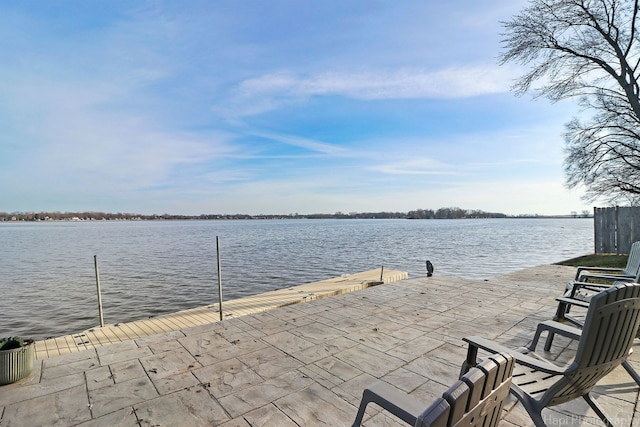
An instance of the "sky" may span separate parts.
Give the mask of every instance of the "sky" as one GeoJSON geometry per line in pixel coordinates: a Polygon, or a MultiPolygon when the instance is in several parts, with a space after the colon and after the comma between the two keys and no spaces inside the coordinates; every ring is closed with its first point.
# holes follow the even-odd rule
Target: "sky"
{"type": "Polygon", "coordinates": [[[87,211],[151,214],[298,214],[349,212],[395,212],[452,207],[510,214],[564,215],[593,209],[580,190],[568,190],[564,183],[564,124],[580,113],[572,99],[555,104],[527,95],[516,97],[510,87],[525,69],[517,64],[498,65],[503,23],[528,4],[525,0],[405,0],[399,1],[357,0],[197,0],[165,1],[77,0],[14,0],[0,3],[0,212],[87,211]]]}

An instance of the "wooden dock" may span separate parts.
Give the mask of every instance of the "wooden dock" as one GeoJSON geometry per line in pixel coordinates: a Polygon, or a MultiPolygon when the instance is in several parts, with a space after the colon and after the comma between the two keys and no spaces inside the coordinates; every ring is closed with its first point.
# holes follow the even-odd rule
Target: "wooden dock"
{"type": "MultiPolygon", "coordinates": [[[[36,359],[42,359],[99,347],[120,342],[217,322],[221,319],[218,303],[146,319],[94,328],[79,333],[36,342],[36,359]]],[[[408,278],[408,273],[396,270],[383,270],[383,276],[381,281],[381,268],[338,277],[247,297],[223,302],[223,320],[261,312],[290,305],[363,289],[381,283],[391,283],[408,278]]]]}

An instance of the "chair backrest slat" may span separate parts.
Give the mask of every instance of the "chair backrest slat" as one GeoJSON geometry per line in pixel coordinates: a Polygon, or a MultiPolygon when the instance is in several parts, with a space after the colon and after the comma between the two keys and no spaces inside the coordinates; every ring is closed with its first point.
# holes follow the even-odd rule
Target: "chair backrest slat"
{"type": "MultiPolygon", "coordinates": [[[[492,385],[492,388],[495,388],[500,383],[506,380],[512,373],[507,360],[504,356],[498,354],[494,356],[493,355],[492,360],[498,364],[498,369],[496,372],[495,385],[492,385]]],[[[485,369],[482,366],[481,369],[485,369]]]]}
{"type": "Polygon", "coordinates": [[[611,287],[595,295],[590,302],[575,360],[579,367],[608,362],[613,359],[626,356],[634,338],[631,334],[636,332],[638,327],[637,321],[640,309],[640,287],[632,284],[622,283],[611,287]]]}
{"type": "MultiPolygon", "coordinates": [[[[500,389],[506,381],[510,383],[515,361],[508,359],[503,354],[497,354],[490,357],[498,366],[493,383],[489,383],[490,374],[483,365],[478,368],[486,372],[487,378],[485,385],[484,399],[491,399],[492,395],[496,402],[501,399],[503,402],[509,392],[509,388],[500,389]],[[496,390],[494,395],[490,394],[496,390]]],[[[465,419],[479,416],[484,417],[484,421],[480,424],[482,427],[491,426],[496,426],[499,422],[501,418],[502,404],[499,405],[493,404],[482,409],[470,410],[465,419]]]]}
{"type": "Polygon", "coordinates": [[[451,410],[449,403],[444,398],[440,397],[434,401],[434,402],[418,419],[414,427],[449,427],[449,417],[451,410]]]}
{"type": "Polygon", "coordinates": [[[433,404],[419,416],[416,426],[425,427],[495,427],[499,422],[504,401],[508,397],[514,363],[513,356],[505,353],[493,355],[466,374],[458,381],[433,404]]]}
{"type": "Polygon", "coordinates": [[[632,275],[632,276],[640,274],[640,241],[632,243],[630,250],[628,258],[627,263],[624,270],[624,274],[632,275]]]}
{"type": "Polygon", "coordinates": [[[619,283],[593,296],[589,305],[575,358],[572,364],[568,367],[563,380],[556,383],[546,392],[549,405],[553,405],[565,402],[581,396],[590,391],[600,379],[606,375],[625,360],[637,334],[640,323],[640,285],[632,283],[619,283]]]}
{"type": "Polygon", "coordinates": [[[486,383],[482,398],[486,398],[493,390],[495,387],[496,383],[500,384],[498,373],[500,369],[499,363],[497,363],[497,368],[495,369],[488,370],[485,368],[480,368],[485,374],[486,378],[485,385],[486,383]]]}
{"type": "Polygon", "coordinates": [[[448,402],[451,407],[451,410],[449,416],[449,425],[452,425],[463,417],[467,409],[467,404],[471,391],[468,385],[460,380],[458,380],[455,384],[444,393],[442,397],[448,402]]]}
{"type": "Polygon", "coordinates": [[[465,377],[464,381],[470,389],[470,393],[467,402],[467,406],[464,410],[468,411],[480,402],[487,394],[491,392],[492,385],[485,387],[488,382],[486,373],[482,369],[471,370],[465,377]]]}

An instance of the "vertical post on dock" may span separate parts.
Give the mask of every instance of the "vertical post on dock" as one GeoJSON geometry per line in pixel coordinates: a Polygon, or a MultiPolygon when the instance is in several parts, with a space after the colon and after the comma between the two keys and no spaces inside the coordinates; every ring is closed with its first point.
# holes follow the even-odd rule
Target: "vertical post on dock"
{"type": "Polygon", "coordinates": [[[99,268],[98,266],[97,255],[94,255],[94,261],[96,281],[98,301],[99,317],[100,323],[100,327],[104,327],[103,310],[102,306],[101,289],[99,274],[99,268]]]}
{"type": "Polygon", "coordinates": [[[384,266],[382,265],[381,267],[380,282],[383,282],[383,276],[384,270],[384,266]]]}
{"type": "Polygon", "coordinates": [[[221,268],[220,256],[219,243],[219,236],[216,236],[216,240],[217,262],[218,283],[219,301],[219,311],[220,321],[224,320],[223,319],[222,296],[222,291],[221,268]]]}

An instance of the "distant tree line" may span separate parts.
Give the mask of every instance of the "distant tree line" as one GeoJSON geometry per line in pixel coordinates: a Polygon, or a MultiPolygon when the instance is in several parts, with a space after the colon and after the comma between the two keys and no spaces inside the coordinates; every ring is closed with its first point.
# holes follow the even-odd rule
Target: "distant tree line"
{"type": "Polygon", "coordinates": [[[84,212],[16,212],[10,213],[0,212],[0,221],[83,221],[116,220],[212,220],[265,219],[347,219],[370,218],[407,218],[407,213],[398,212],[352,213],[347,214],[340,212],[333,214],[262,214],[257,215],[241,214],[213,214],[191,215],[157,214],[149,215],[126,213],[84,212]]]}
{"type": "MultiPolygon", "coordinates": [[[[511,216],[501,213],[493,213],[480,210],[471,210],[452,207],[434,210],[430,209],[422,209],[412,210],[407,213],[399,212],[373,212],[363,213],[353,212],[347,213],[337,212],[333,214],[300,214],[296,213],[288,214],[261,214],[257,215],[239,214],[214,214],[190,215],[157,214],[147,215],[128,213],[82,212],[16,212],[10,213],[0,212],[0,222],[7,221],[72,221],[131,220],[233,220],[288,219],[459,219],[482,218],[506,218],[511,216]]],[[[590,216],[589,211],[583,211],[581,218],[590,216]]],[[[520,215],[517,217],[542,217],[538,215],[520,215]]],[[[578,217],[577,212],[572,212],[568,217],[578,217]]]]}
{"type": "Polygon", "coordinates": [[[413,211],[409,211],[407,215],[407,219],[455,219],[478,218],[506,218],[507,215],[500,213],[485,212],[481,210],[467,210],[455,207],[451,208],[440,208],[435,211],[430,209],[420,209],[413,211]]]}

